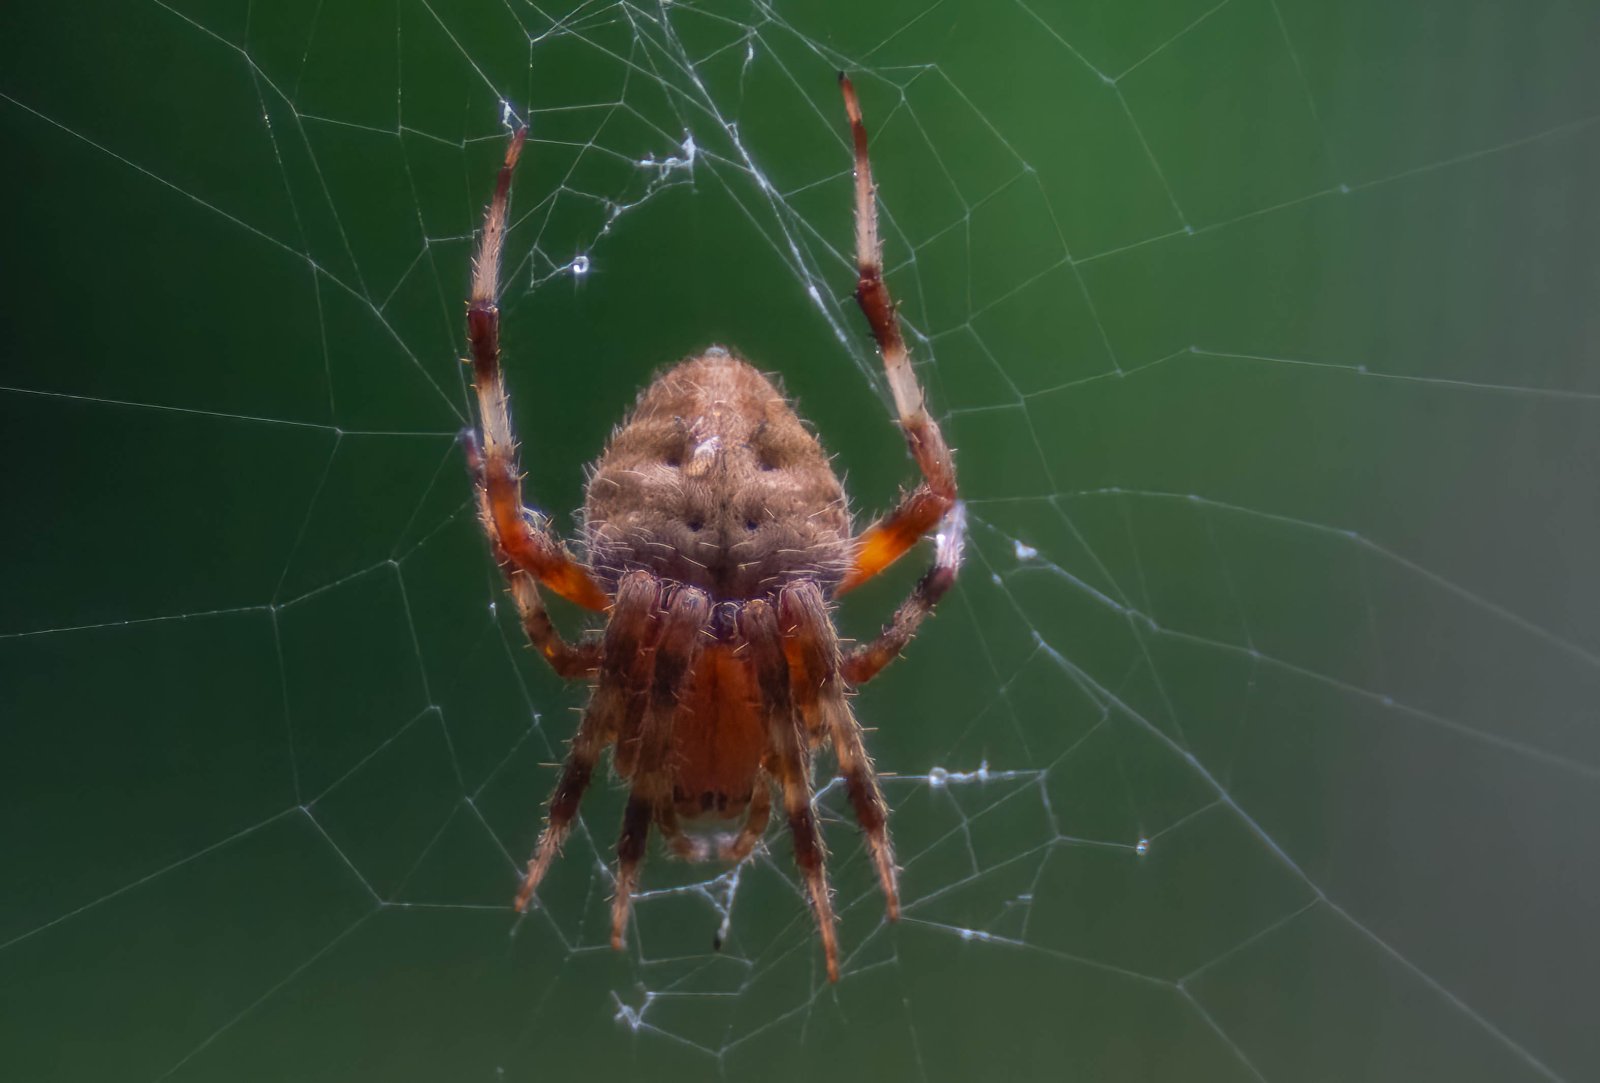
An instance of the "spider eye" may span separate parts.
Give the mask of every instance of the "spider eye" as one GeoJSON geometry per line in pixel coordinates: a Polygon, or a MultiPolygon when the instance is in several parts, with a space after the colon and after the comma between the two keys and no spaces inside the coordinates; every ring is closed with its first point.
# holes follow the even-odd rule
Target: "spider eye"
{"type": "Polygon", "coordinates": [[[682,462],[681,458],[675,454],[664,459],[664,465],[670,468],[676,469],[680,467],[682,462]]]}
{"type": "Polygon", "coordinates": [[[758,529],[758,524],[756,520],[747,518],[744,524],[746,531],[753,532],[758,529]]]}
{"type": "Polygon", "coordinates": [[[697,533],[701,531],[704,525],[703,520],[696,518],[687,520],[687,525],[690,531],[697,533]]]}

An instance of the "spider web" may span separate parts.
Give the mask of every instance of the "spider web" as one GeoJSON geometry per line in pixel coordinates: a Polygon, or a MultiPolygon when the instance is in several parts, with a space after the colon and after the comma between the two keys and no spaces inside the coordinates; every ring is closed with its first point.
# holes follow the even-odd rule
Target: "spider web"
{"type": "MultiPolygon", "coordinates": [[[[1596,327],[1600,89],[1587,47],[1600,27],[1583,5],[1204,0],[831,4],[133,1],[13,11],[0,69],[8,173],[5,422],[8,458],[0,727],[0,1058],[9,1079],[534,1079],[573,1073],[792,1078],[1581,1079],[1600,1073],[1592,1011],[1600,889],[1600,611],[1596,327]],[[894,809],[906,915],[890,927],[837,785],[818,779],[842,921],[845,980],[830,987],[781,832],[737,870],[648,859],[627,952],[606,946],[617,794],[598,785],[536,911],[518,921],[507,907],[582,696],[526,652],[472,517],[455,434],[470,418],[460,322],[472,239],[511,122],[531,124],[507,253],[504,340],[532,494],[558,514],[581,501],[581,469],[656,365],[722,341],[781,374],[842,464],[862,513],[888,505],[912,469],[889,417],[872,347],[851,300],[849,160],[833,72],[854,72],[873,134],[890,276],[934,407],[957,449],[974,531],[965,578],[909,654],[857,700],[894,809]]],[[[845,634],[869,635],[919,571],[914,560],[843,608],[845,634]]]]}

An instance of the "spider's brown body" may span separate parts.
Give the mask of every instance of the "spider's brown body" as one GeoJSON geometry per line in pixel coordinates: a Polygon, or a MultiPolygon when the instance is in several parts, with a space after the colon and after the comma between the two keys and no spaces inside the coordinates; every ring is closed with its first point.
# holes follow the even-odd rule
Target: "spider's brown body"
{"type": "Polygon", "coordinates": [[[633,890],[652,826],[685,859],[713,857],[709,842],[683,834],[679,822],[689,818],[744,819],[738,832],[718,838],[715,856],[731,862],[746,858],[764,834],[776,789],[819,929],[829,978],[838,980],[838,953],[823,843],[812,805],[812,754],[822,744],[831,744],[893,919],[900,909],[885,804],[846,694],[895,659],[954,579],[960,562],[964,521],[949,450],[923,401],[882,276],[865,133],[853,89],[841,74],[856,158],[857,298],[879,345],[902,429],[925,480],[863,534],[852,534],[845,493],[818,441],[769,379],[717,346],[668,370],[650,385],[595,465],[585,503],[585,563],[574,558],[536,515],[525,510],[500,356],[497,288],[511,178],[526,132],[514,136],[486,217],[467,316],[481,426],[466,439],[482,521],[531,641],[559,674],[595,683],[550,804],[549,819],[515,902],[523,910],[559,851],[604,749],[612,747],[614,772],[631,785],[620,837],[611,941],[621,947],[633,890]],[[832,600],[887,567],[937,525],[936,560],[877,639],[842,651],[830,614],[832,600]],[[602,636],[568,644],[554,628],[540,598],[540,585],[607,618],[602,636]]]}
{"type": "Polygon", "coordinates": [[[765,375],[719,346],[663,372],[643,393],[631,417],[617,431],[594,468],[585,503],[585,534],[592,573],[612,594],[628,571],[645,568],[660,582],[700,588],[708,599],[711,617],[698,658],[683,679],[669,754],[673,799],[679,817],[733,817],[744,812],[757,785],[767,744],[767,728],[750,668],[738,655],[738,603],[761,596],[776,604],[781,586],[809,578],[830,595],[848,567],[852,543],[845,494],[819,442],[765,375]]]}

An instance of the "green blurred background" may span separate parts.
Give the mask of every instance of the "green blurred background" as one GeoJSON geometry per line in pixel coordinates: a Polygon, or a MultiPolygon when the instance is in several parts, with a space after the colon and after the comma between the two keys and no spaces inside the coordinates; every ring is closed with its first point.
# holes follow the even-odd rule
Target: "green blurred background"
{"type": "MultiPolygon", "coordinates": [[[[0,1075],[13,1080],[509,1080],[614,1078],[1252,1080],[1599,1078],[1600,886],[1599,276],[1600,13],[1593,4],[1275,0],[930,0],[870,4],[131,1],[12,7],[0,47],[5,479],[0,648],[0,1075]],[[834,71],[854,71],[873,134],[890,272],[935,409],[957,449],[974,533],[965,577],[911,653],[856,700],[894,804],[907,916],[890,928],[836,786],[825,791],[847,973],[829,988],[781,834],[736,878],[652,856],[627,953],[605,947],[615,787],[598,786],[539,912],[518,923],[507,908],[584,691],[561,684],[521,644],[474,523],[454,434],[472,415],[459,351],[470,246],[504,141],[503,105],[532,124],[507,255],[504,339],[532,494],[570,531],[587,462],[657,365],[722,341],[780,374],[845,470],[863,517],[912,475],[851,297],[849,163],[834,71]]],[[[920,556],[844,606],[846,633],[869,634],[915,577],[920,556]]]]}

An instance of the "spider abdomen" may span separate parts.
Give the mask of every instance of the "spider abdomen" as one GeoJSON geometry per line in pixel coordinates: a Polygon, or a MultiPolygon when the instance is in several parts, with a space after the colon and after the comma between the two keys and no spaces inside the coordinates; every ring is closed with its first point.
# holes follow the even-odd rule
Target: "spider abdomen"
{"type": "Polygon", "coordinates": [[[587,493],[585,516],[590,561],[596,575],[612,587],[629,570],[640,567],[664,579],[699,586],[717,600],[735,600],[770,595],[797,578],[813,579],[829,593],[842,577],[849,560],[851,530],[844,491],[819,443],[774,384],[751,366],[718,346],[663,373],[646,389],[629,419],[617,430],[596,465],[587,493]]]}

